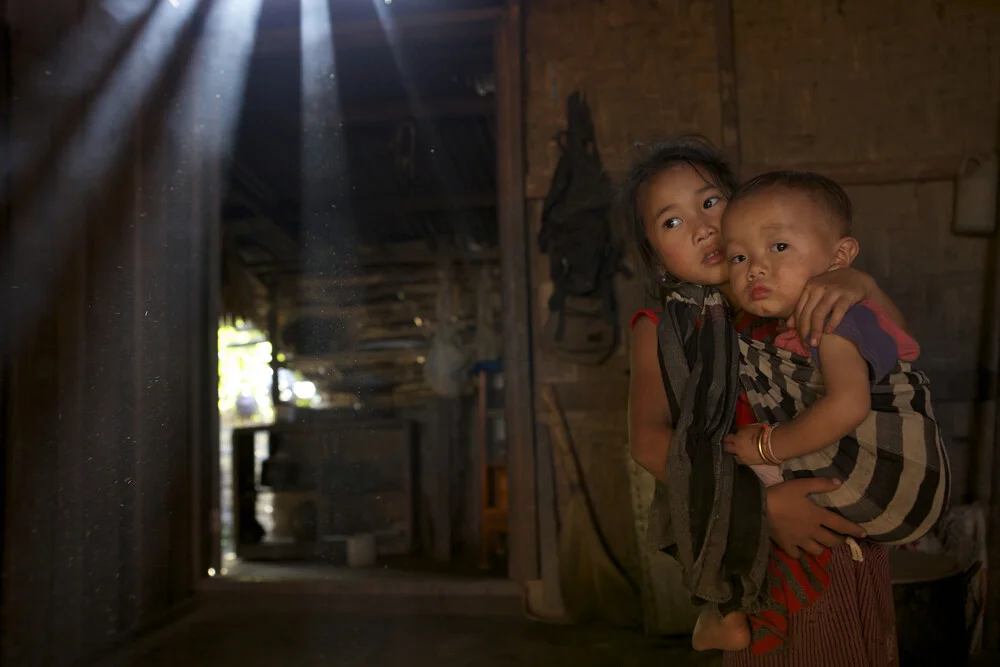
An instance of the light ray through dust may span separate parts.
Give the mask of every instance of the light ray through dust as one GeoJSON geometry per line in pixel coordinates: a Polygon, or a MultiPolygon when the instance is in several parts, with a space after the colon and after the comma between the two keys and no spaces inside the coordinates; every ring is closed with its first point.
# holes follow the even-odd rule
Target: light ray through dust
{"type": "Polygon", "coordinates": [[[351,185],[348,169],[347,149],[344,134],[343,111],[338,86],[335,47],[328,0],[301,0],[301,32],[302,156],[301,173],[302,193],[300,239],[303,255],[303,265],[310,274],[326,276],[346,275],[356,270],[358,263],[357,231],[351,203],[351,185]]]}
{"type": "Polygon", "coordinates": [[[85,99],[94,92],[100,94],[102,85],[117,61],[135,48],[139,32],[153,14],[159,0],[108,0],[91,6],[76,28],[49,54],[33,65],[25,73],[19,96],[39,103],[18,118],[18,134],[9,138],[10,144],[1,151],[0,178],[6,178],[13,174],[23,174],[43,158],[66,115],[75,113],[74,102],[85,99]]]}
{"type": "MultiPolygon", "coordinates": [[[[401,75],[404,88],[414,113],[418,134],[426,138],[422,143],[433,148],[444,144],[431,116],[426,113],[427,107],[415,82],[416,78],[403,53],[398,36],[399,32],[388,3],[383,0],[372,0],[376,12],[397,68],[401,75]]],[[[441,189],[443,195],[456,192],[458,188],[458,176],[435,161],[430,161],[428,165],[441,189]]],[[[449,223],[445,227],[453,232],[462,227],[461,213],[450,207],[441,211],[449,223]]]]}

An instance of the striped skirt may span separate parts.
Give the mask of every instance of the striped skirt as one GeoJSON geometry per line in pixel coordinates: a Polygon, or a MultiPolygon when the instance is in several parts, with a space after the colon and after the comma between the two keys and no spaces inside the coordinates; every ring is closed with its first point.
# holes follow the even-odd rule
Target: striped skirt
{"type": "Polygon", "coordinates": [[[898,658],[893,601],[887,549],[880,545],[862,542],[863,562],[853,561],[847,545],[832,550],[829,572],[831,579],[829,588],[812,604],[789,618],[789,640],[783,649],[763,655],[753,655],[749,649],[723,654],[723,667],[898,667],[898,658]]]}

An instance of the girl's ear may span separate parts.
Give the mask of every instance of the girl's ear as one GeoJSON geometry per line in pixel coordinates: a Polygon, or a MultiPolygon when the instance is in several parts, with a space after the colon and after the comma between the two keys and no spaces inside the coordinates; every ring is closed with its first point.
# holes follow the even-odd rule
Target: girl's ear
{"type": "Polygon", "coordinates": [[[829,269],[839,269],[849,267],[857,256],[859,252],[859,243],[854,237],[843,237],[837,243],[834,258],[829,269]]]}
{"type": "Polygon", "coordinates": [[[657,282],[662,284],[666,282],[667,278],[667,272],[664,266],[658,263],[656,266],[655,270],[657,282]]]}

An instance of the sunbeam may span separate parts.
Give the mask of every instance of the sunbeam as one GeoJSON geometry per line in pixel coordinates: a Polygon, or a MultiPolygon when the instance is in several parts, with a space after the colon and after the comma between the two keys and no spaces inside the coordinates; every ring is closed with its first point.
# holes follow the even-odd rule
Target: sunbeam
{"type": "Polygon", "coordinates": [[[60,43],[53,53],[32,64],[25,77],[26,89],[21,92],[21,97],[39,102],[21,120],[18,135],[10,138],[10,145],[1,150],[0,177],[5,178],[13,174],[21,176],[32,170],[45,167],[49,152],[60,148],[53,145],[61,134],[60,129],[80,113],[80,106],[86,112],[96,96],[100,95],[121,61],[135,47],[137,38],[154,13],[158,0],[108,0],[90,8],[77,27],[60,43]]]}
{"type": "Polygon", "coordinates": [[[303,246],[303,263],[309,273],[325,275],[342,275],[349,272],[356,266],[358,253],[356,228],[351,208],[351,186],[348,169],[341,103],[338,86],[332,25],[327,0],[302,0],[301,23],[302,163],[301,242],[303,246]],[[333,253],[332,258],[319,249],[328,246],[333,253]]]}
{"type": "Polygon", "coordinates": [[[193,136],[199,141],[197,155],[224,173],[232,153],[236,130],[242,107],[256,35],[257,25],[264,0],[218,0],[207,16],[204,32],[191,67],[187,73],[179,99],[179,106],[183,111],[172,119],[170,132],[181,140],[193,136]]]}
{"type": "MultiPolygon", "coordinates": [[[[2,249],[3,285],[7,287],[2,298],[11,302],[3,308],[28,332],[44,304],[55,276],[38,269],[34,254],[40,247],[55,260],[56,266],[71,244],[77,242],[81,228],[67,229],[66,219],[80,220],[80,212],[120,158],[133,133],[136,117],[163,78],[167,61],[175,54],[180,38],[191,26],[199,6],[191,1],[177,7],[161,2],[142,28],[132,47],[97,98],[64,150],[50,161],[46,176],[32,191],[28,199],[13,202],[13,226],[10,242],[2,249]]],[[[85,50],[77,55],[81,60],[90,56],[85,50]]]]}
{"type": "MultiPolygon", "coordinates": [[[[409,99],[418,133],[426,138],[424,143],[432,147],[443,145],[440,136],[432,118],[425,112],[427,108],[415,81],[415,76],[405,57],[402,53],[398,36],[399,32],[396,26],[388,3],[383,0],[372,0],[379,21],[386,36],[386,40],[397,68],[400,73],[403,86],[409,99]]],[[[437,161],[431,160],[428,165],[440,186],[441,192],[447,196],[456,192],[458,180],[457,175],[442,167],[437,161]]],[[[442,215],[449,219],[448,229],[454,230],[461,227],[459,213],[449,207],[442,211],[442,215]]]]}

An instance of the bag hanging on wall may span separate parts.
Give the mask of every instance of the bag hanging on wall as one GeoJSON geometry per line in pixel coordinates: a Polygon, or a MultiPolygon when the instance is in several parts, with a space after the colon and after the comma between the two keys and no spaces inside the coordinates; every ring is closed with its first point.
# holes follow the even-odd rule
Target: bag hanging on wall
{"type": "Polygon", "coordinates": [[[567,98],[567,129],[558,136],[561,153],[544,206],[538,242],[541,251],[549,255],[553,291],[548,304],[550,313],[542,331],[541,346],[558,358],[581,364],[596,365],[605,361],[614,351],[618,342],[618,314],[613,280],[620,267],[622,254],[614,242],[608,221],[613,187],[602,166],[597,149],[590,109],[580,93],[574,92],[567,98]]]}

